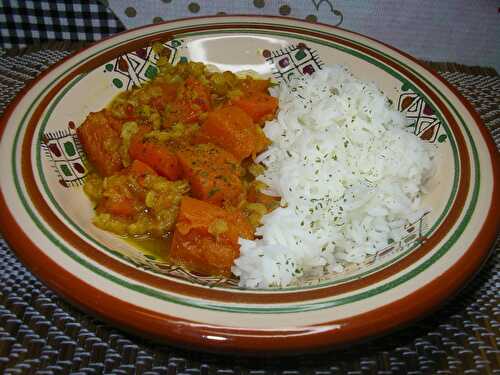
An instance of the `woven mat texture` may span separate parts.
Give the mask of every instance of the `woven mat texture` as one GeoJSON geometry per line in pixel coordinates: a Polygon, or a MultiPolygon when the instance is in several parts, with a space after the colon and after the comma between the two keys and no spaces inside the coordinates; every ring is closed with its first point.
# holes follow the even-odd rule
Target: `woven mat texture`
{"type": "MultiPolygon", "coordinates": [[[[249,358],[221,356],[189,351],[151,343],[118,330],[86,314],[71,306],[46,287],[21,264],[4,241],[0,237],[0,374],[157,374],[174,375],[179,374],[201,375],[216,374],[289,375],[308,374],[323,375],[346,374],[352,375],[447,374],[500,374],[500,255],[498,243],[495,251],[481,271],[461,293],[432,315],[409,327],[376,340],[340,351],[276,359],[257,360],[249,358]]],[[[487,69],[462,69],[453,64],[453,68],[439,73],[471,101],[495,138],[496,145],[500,150],[500,77],[487,69]]],[[[19,56],[8,55],[0,49],[0,114],[24,85],[49,66],[71,52],[60,47],[51,50],[29,51],[19,56]]],[[[439,69],[447,69],[446,65],[433,65],[439,69]]]]}

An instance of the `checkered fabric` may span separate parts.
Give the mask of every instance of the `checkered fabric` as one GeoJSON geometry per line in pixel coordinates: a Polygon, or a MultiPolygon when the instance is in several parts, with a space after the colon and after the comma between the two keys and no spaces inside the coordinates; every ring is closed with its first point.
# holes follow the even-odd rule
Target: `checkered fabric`
{"type": "Polygon", "coordinates": [[[123,25],[106,6],[97,1],[81,0],[0,0],[0,48],[22,47],[31,44],[54,40],[69,41],[92,42],[125,29],[123,25]]]}

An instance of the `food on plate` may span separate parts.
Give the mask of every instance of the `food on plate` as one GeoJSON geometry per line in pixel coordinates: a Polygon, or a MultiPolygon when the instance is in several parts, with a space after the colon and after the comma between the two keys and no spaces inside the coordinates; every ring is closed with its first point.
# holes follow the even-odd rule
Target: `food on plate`
{"type": "Polygon", "coordinates": [[[278,201],[261,193],[253,175],[259,168],[252,160],[267,147],[268,141],[261,129],[265,122],[274,117],[279,102],[269,94],[270,80],[238,76],[229,72],[211,72],[201,63],[190,62],[171,65],[159,59],[159,73],[154,79],[140,87],[119,94],[106,108],[90,114],[76,131],[87,156],[90,172],[83,189],[95,205],[94,224],[102,229],[137,240],[163,239],[157,243],[161,248],[154,252],[163,255],[169,262],[180,265],[202,275],[231,276],[231,266],[239,254],[238,238],[253,239],[253,234],[262,216],[278,205],[278,201]]]}
{"type": "Polygon", "coordinates": [[[170,249],[170,257],[178,261],[192,271],[208,274],[230,276],[230,270],[235,258],[239,255],[238,238],[253,239],[254,229],[243,213],[238,210],[227,210],[204,201],[185,196],[182,199],[176,225],[170,249]]]}
{"type": "Polygon", "coordinates": [[[238,276],[240,286],[253,288],[280,287],[300,283],[304,277],[320,277],[328,273],[341,272],[346,262],[360,263],[368,256],[401,237],[401,227],[423,213],[420,202],[425,182],[432,170],[432,153],[428,145],[408,131],[406,120],[374,85],[358,81],[343,67],[327,68],[311,76],[298,77],[277,87],[272,87],[270,80],[239,76],[230,72],[212,72],[202,63],[186,62],[171,65],[160,58],[158,76],[142,86],[119,94],[107,108],[89,115],[78,129],[78,135],[86,154],[91,171],[83,188],[95,205],[94,225],[120,235],[137,239],[161,239],[159,252],[168,261],[201,275],[238,276]]]}
{"type": "Polygon", "coordinates": [[[404,225],[421,216],[424,211],[420,204],[425,182],[432,172],[432,149],[409,130],[408,123],[374,84],[363,82],[355,78],[344,67],[336,66],[318,72],[311,77],[301,77],[275,89],[274,94],[280,99],[277,118],[267,122],[263,130],[271,143],[266,150],[257,157],[256,162],[265,166],[256,180],[266,186],[260,193],[281,197],[281,206],[264,215],[253,240],[240,238],[240,257],[234,261],[233,273],[240,277],[240,286],[253,287],[284,286],[342,271],[345,264],[363,262],[365,258],[401,238],[404,225]]]}

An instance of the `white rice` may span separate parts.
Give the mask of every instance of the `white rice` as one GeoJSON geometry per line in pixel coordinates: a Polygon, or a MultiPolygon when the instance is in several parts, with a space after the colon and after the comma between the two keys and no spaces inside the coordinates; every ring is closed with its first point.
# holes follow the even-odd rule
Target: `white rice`
{"type": "Polygon", "coordinates": [[[432,155],[429,144],[425,143],[408,130],[408,124],[404,116],[395,109],[375,85],[358,80],[344,67],[334,66],[307,77],[298,78],[287,86],[283,84],[272,93],[279,97],[279,112],[276,119],[267,123],[263,131],[272,142],[269,148],[257,158],[267,170],[258,179],[268,185],[267,194],[281,197],[281,206],[263,217],[262,224],[256,231],[257,239],[252,241],[240,238],[240,257],[236,259],[232,271],[240,280],[240,286],[252,288],[281,287],[299,283],[304,279],[342,271],[346,263],[361,263],[369,255],[400,239],[403,225],[418,218],[423,212],[419,205],[423,184],[432,171],[432,155]]]}

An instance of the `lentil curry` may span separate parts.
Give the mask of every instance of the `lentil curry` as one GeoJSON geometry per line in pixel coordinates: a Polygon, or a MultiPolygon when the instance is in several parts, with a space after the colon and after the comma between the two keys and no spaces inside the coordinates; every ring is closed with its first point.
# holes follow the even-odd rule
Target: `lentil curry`
{"type": "Polygon", "coordinates": [[[161,56],[158,62],[159,73],[154,79],[140,87],[119,94],[106,109],[90,114],[78,129],[78,136],[87,155],[90,173],[84,185],[84,191],[95,204],[94,224],[100,228],[136,240],[152,240],[161,247],[155,250],[168,261],[200,274],[229,276],[234,259],[239,256],[238,237],[252,239],[262,216],[277,206],[277,199],[264,195],[255,177],[263,168],[252,161],[258,153],[266,148],[268,141],[261,129],[265,121],[274,117],[278,105],[277,100],[267,92],[271,81],[237,76],[230,72],[210,72],[203,63],[189,62],[171,65],[161,56]]]}

